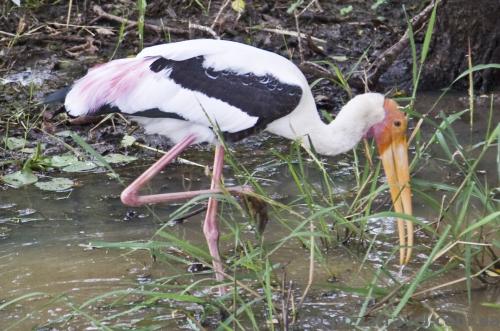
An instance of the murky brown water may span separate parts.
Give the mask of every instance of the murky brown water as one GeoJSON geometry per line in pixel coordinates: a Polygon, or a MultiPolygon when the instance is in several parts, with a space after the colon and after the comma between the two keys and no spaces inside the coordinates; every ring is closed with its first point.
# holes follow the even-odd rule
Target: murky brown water
{"type": "MultiPolygon", "coordinates": [[[[0,192],[0,225],[8,229],[7,237],[0,240],[0,304],[33,292],[49,293],[50,298],[36,298],[15,304],[0,312],[0,324],[3,328],[14,325],[12,330],[25,330],[60,318],[69,312],[68,302],[79,304],[90,298],[109,291],[137,287],[143,280],[186,273],[186,265],[154,263],[147,252],[133,252],[110,249],[88,249],[88,242],[102,241],[111,242],[145,240],[151,238],[159,226],[149,210],[141,208],[132,216],[129,209],[121,204],[118,196],[123,187],[103,173],[68,176],[79,181],[80,185],[67,193],[46,193],[32,186],[20,189],[5,189],[0,192]],[[55,302],[51,300],[63,294],[67,299],[55,302]]],[[[301,312],[301,330],[327,330],[346,327],[358,310],[364,298],[328,290],[330,274],[318,267],[314,287],[301,312]]],[[[472,303],[468,306],[464,286],[458,285],[456,295],[437,296],[426,303],[437,308],[437,312],[453,329],[500,330],[500,316],[497,310],[481,306],[483,302],[500,303],[500,290],[493,288],[473,291],[472,303]]],[[[364,254],[357,260],[342,247],[331,250],[327,253],[328,264],[335,273],[339,283],[348,286],[360,286],[370,281],[379,262],[386,259],[396,241],[395,237],[382,251],[372,251],[368,258],[372,263],[360,267],[364,254]]],[[[309,253],[295,242],[290,242],[274,255],[274,261],[287,264],[287,276],[302,289],[307,280],[309,269],[309,253]]],[[[163,189],[172,191],[205,186],[209,183],[202,170],[175,164],[163,177],[163,189]]],[[[264,176],[272,181],[265,186],[284,200],[292,199],[297,189],[290,179],[285,167],[275,167],[264,176]]],[[[201,247],[205,241],[201,228],[202,216],[198,215],[183,223],[169,227],[168,231],[201,247]]],[[[186,326],[172,315],[173,309],[163,307],[148,311],[140,311],[128,316],[126,320],[164,321],[165,328],[176,329],[186,326]]],[[[349,165],[338,167],[336,191],[341,192],[352,186],[349,165]]],[[[283,227],[271,221],[266,230],[265,241],[275,241],[288,234],[283,227]]],[[[426,170],[420,170],[417,176],[439,181],[447,170],[431,166],[426,170]]],[[[394,229],[393,221],[387,220],[374,220],[374,231],[390,234],[394,229]]],[[[128,183],[143,168],[134,164],[118,170],[128,183]]],[[[93,329],[87,320],[78,319],[62,325],[62,329],[93,329]]],[[[493,153],[485,158],[480,168],[490,171],[496,171],[496,157],[493,153]]],[[[417,201],[415,205],[415,215],[432,218],[433,212],[417,201]]],[[[155,213],[164,220],[177,206],[155,207],[155,213]]],[[[464,144],[469,138],[468,123],[457,123],[456,130],[464,133],[464,144]]],[[[464,109],[463,103],[453,104],[455,97],[445,99],[446,109],[464,109]]],[[[241,158],[242,163],[251,168],[263,163],[252,155],[252,159],[241,158]]],[[[429,312],[410,309],[409,313],[423,322],[429,312]]],[[[420,108],[424,109],[432,103],[434,96],[419,99],[420,108]]],[[[105,316],[116,311],[104,312],[95,307],[96,316],[105,316]]],[[[222,253],[231,248],[233,244],[223,240],[222,253]]],[[[273,156],[264,149],[262,159],[271,161],[273,156]]],[[[331,160],[342,164],[350,160],[344,157],[331,160]]],[[[426,256],[421,254],[416,257],[417,263],[425,261],[426,256]]],[[[471,141],[476,141],[481,129],[477,126],[478,132],[472,135],[471,141]]],[[[261,143],[258,138],[251,142],[253,149],[261,143]]],[[[210,159],[210,152],[203,151],[203,160],[210,159]]],[[[383,322],[374,320],[367,322],[375,327],[383,322]]],[[[279,139],[275,141],[284,146],[289,143],[279,139]]],[[[311,171],[311,182],[317,180],[316,175],[311,171]]],[[[194,160],[196,156],[194,152],[186,156],[194,160]]],[[[498,185],[498,178],[493,178],[493,185],[498,185]]],[[[449,276],[451,280],[463,275],[449,276]]]]}

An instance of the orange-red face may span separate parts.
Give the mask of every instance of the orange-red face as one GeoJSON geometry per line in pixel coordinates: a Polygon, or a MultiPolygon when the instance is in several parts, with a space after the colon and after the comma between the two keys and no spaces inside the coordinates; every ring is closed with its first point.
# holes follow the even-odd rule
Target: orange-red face
{"type": "Polygon", "coordinates": [[[385,119],[379,124],[375,125],[374,130],[374,136],[376,140],[379,151],[385,151],[391,145],[394,140],[399,141],[406,140],[407,120],[404,114],[398,109],[398,105],[393,99],[385,99],[384,105],[385,113],[385,119]]]}
{"type": "MultiPolygon", "coordinates": [[[[395,211],[402,214],[412,215],[412,209],[411,192],[409,180],[408,149],[406,134],[407,128],[407,120],[404,114],[398,108],[398,104],[393,100],[389,99],[385,99],[384,105],[385,113],[385,117],[383,121],[373,127],[373,133],[386,175],[395,211]]],[[[400,263],[405,264],[409,262],[411,256],[413,243],[413,223],[399,219],[397,221],[401,248],[400,251],[400,263]]]]}

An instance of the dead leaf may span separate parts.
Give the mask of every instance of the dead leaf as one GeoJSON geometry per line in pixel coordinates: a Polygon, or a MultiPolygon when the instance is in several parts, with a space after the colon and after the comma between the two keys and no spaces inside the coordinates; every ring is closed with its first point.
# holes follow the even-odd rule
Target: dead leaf
{"type": "Polygon", "coordinates": [[[112,36],[116,34],[111,30],[113,29],[101,27],[95,30],[97,34],[105,36],[112,36]]]}

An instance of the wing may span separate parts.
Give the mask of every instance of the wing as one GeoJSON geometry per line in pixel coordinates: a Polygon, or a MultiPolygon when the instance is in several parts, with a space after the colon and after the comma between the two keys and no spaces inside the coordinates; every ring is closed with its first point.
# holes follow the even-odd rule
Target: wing
{"type": "Polygon", "coordinates": [[[115,111],[137,116],[181,119],[210,127],[217,125],[223,132],[232,133],[263,127],[268,123],[293,111],[299,103],[302,95],[302,73],[294,80],[296,67],[290,62],[278,55],[236,43],[230,43],[231,47],[222,47],[191,49],[174,47],[174,52],[168,46],[173,44],[155,46],[157,52],[148,51],[139,54],[137,58],[116,60],[91,70],[87,75],[77,82],[67,96],[65,105],[70,115],[94,114],[115,111]],[[265,68],[270,62],[254,61],[245,67],[246,57],[242,57],[240,46],[233,48],[233,44],[242,45],[245,51],[251,50],[260,56],[268,57],[281,63],[281,67],[271,66],[271,70],[265,68]],[[233,60],[226,61],[227,57],[233,60]],[[156,53],[163,55],[151,55],[156,53]]]}

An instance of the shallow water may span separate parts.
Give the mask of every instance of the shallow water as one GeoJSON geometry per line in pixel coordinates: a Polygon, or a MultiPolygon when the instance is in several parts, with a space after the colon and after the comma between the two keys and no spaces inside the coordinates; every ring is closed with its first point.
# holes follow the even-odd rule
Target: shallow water
{"type": "MultiPolygon", "coordinates": [[[[154,262],[148,252],[111,249],[90,249],[87,243],[96,241],[117,242],[150,239],[160,226],[156,217],[146,208],[132,209],[122,205],[119,200],[120,184],[103,173],[89,173],[70,176],[80,184],[70,192],[48,193],[31,186],[19,189],[4,188],[0,193],[0,229],[6,234],[0,241],[0,303],[34,292],[48,293],[53,298],[64,294],[66,302],[80,303],[90,298],[109,291],[136,287],[146,280],[185,273],[188,267],[182,264],[154,262]]],[[[328,290],[330,273],[318,268],[315,278],[315,285],[305,302],[299,321],[301,330],[327,330],[347,327],[363,302],[363,298],[328,290]]],[[[500,303],[500,291],[496,288],[473,290],[472,303],[468,305],[464,286],[458,285],[456,295],[438,296],[426,300],[429,305],[439,308],[437,312],[453,329],[498,330],[500,326],[498,310],[481,306],[483,302],[500,303]]],[[[372,263],[361,266],[363,251],[356,255],[341,246],[330,250],[326,256],[338,283],[348,286],[360,286],[372,277],[376,267],[390,255],[395,240],[393,220],[373,220],[372,232],[391,238],[388,244],[380,244],[381,250],[371,252],[367,259],[372,263]]],[[[270,193],[284,202],[292,200],[297,191],[284,166],[262,168],[263,160],[274,160],[263,138],[257,137],[236,146],[242,163],[251,169],[257,169],[256,177],[265,177],[263,183],[270,193]],[[246,158],[244,149],[250,147],[256,152],[246,158]]],[[[12,330],[25,330],[63,317],[71,310],[60,301],[54,303],[50,299],[38,297],[12,305],[0,312],[0,323],[4,326],[13,326],[12,330]]],[[[288,278],[293,279],[297,287],[303,288],[307,282],[309,270],[309,253],[296,242],[289,242],[273,256],[273,261],[285,264],[288,278]]],[[[202,169],[175,164],[156,183],[156,189],[175,191],[205,187],[209,182],[202,169]]],[[[169,330],[186,327],[181,318],[176,318],[171,307],[159,307],[152,310],[141,310],[123,319],[124,327],[137,327],[142,324],[129,324],[131,320],[160,321],[169,330]]],[[[204,239],[201,227],[202,215],[197,215],[184,222],[168,227],[170,233],[203,247],[204,239]]],[[[333,158],[337,193],[342,194],[354,185],[349,157],[333,158]]],[[[446,169],[431,165],[425,169],[419,169],[415,177],[438,181],[446,176],[446,169]]],[[[265,241],[273,242],[288,234],[283,227],[271,220],[266,228],[265,241]]],[[[470,135],[468,123],[458,122],[454,129],[463,134],[464,144],[475,141],[483,134],[480,126],[470,135]]],[[[145,167],[135,163],[117,170],[126,182],[130,182],[145,167]]],[[[425,219],[435,217],[430,209],[416,200],[414,214],[425,219]]],[[[61,326],[70,329],[93,329],[87,320],[77,319],[61,326]]],[[[164,221],[180,204],[153,208],[155,213],[164,221]]],[[[490,172],[496,172],[495,153],[485,157],[480,168],[490,172]]],[[[428,312],[410,308],[408,313],[421,322],[418,327],[424,326],[428,312]]],[[[444,99],[445,109],[464,109],[455,96],[444,99]]],[[[419,107],[423,110],[432,105],[435,95],[419,98],[419,107]]],[[[271,138],[279,149],[286,149],[289,143],[281,139],[271,138]]],[[[116,311],[104,311],[95,306],[95,316],[105,316],[116,311]]],[[[202,162],[207,163],[210,157],[210,151],[200,151],[202,162]]],[[[222,240],[222,253],[230,249],[233,243],[222,240]]],[[[186,158],[201,162],[195,152],[189,152],[186,158]]],[[[384,321],[368,320],[367,325],[373,326],[382,325],[384,321]]],[[[318,174],[311,170],[311,182],[319,182],[318,174]]],[[[420,253],[415,259],[417,263],[425,261],[426,256],[420,253]]],[[[492,185],[499,185],[494,175],[489,177],[492,185]]],[[[228,177],[225,184],[230,185],[235,180],[228,177]]],[[[452,280],[463,275],[447,276],[452,280]]],[[[498,123],[498,113],[492,123],[498,123]]],[[[197,279],[199,275],[186,275],[197,279]]],[[[411,265],[406,272],[412,273],[411,265]]]]}

